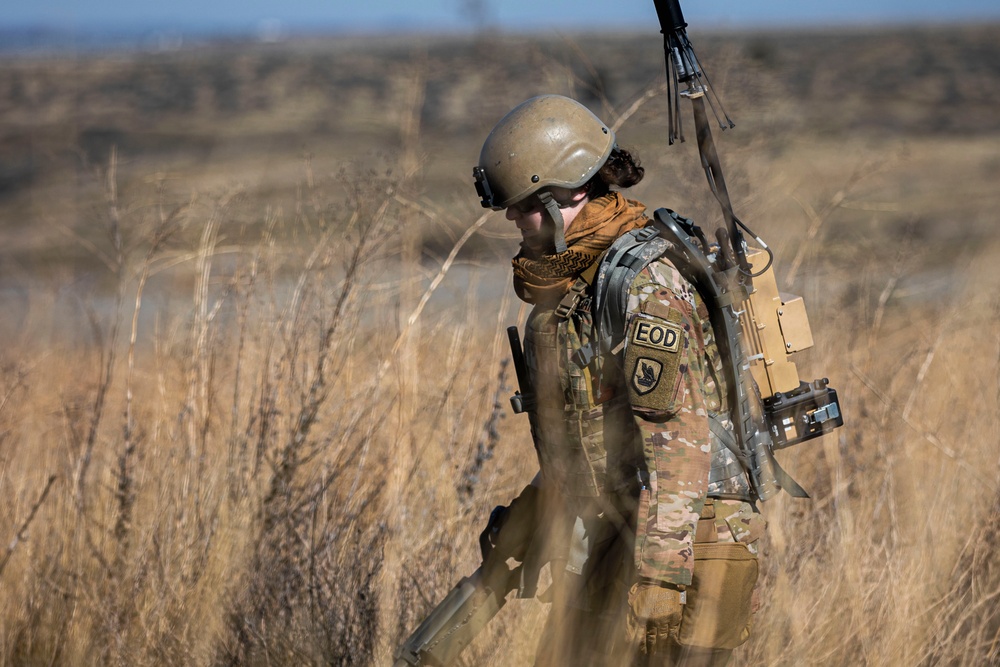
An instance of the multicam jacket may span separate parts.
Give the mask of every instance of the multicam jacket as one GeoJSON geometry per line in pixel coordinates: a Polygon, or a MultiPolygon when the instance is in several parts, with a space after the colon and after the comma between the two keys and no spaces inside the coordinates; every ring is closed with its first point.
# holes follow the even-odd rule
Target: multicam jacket
{"type": "Polygon", "coordinates": [[[693,567],[693,544],[695,529],[707,495],[711,457],[709,412],[719,413],[725,404],[724,381],[715,364],[719,360],[708,315],[695,290],[672,265],[663,260],[652,263],[636,276],[629,289],[623,372],[623,379],[641,438],[643,457],[649,472],[648,489],[641,491],[636,543],[636,564],[640,576],[680,584],[690,584],[693,567]]]}
{"type": "MultiPolygon", "coordinates": [[[[666,259],[659,259],[637,274],[629,289],[624,347],[616,357],[621,363],[605,362],[601,368],[581,368],[571,361],[572,354],[591,341],[595,334],[590,308],[593,293],[588,280],[580,277],[558,305],[537,305],[529,316],[525,333],[525,357],[537,399],[537,408],[529,414],[543,478],[558,488],[566,498],[584,500],[601,496],[639,494],[634,562],[639,576],[680,585],[692,583],[694,533],[707,496],[718,489],[708,483],[713,454],[725,457],[725,447],[713,447],[709,416],[723,413],[726,405],[725,383],[708,313],[692,285],[666,259]]],[[[719,539],[749,541],[758,534],[761,523],[746,503],[732,502],[717,505],[720,526],[731,529],[719,539]]]]}

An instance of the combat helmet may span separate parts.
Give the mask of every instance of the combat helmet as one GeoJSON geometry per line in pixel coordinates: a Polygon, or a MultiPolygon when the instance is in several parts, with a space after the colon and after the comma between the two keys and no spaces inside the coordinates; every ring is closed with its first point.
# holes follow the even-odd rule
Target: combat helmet
{"type": "MultiPolygon", "coordinates": [[[[488,136],[482,148],[478,164],[473,170],[477,191],[484,207],[501,210],[513,205],[547,187],[577,188],[588,182],[607,160],[615,145],[615,133],[583,105],[567,97],[556,95],[544,95],[529,99],[516,107],[500,120],[488,136]]],[[[566,250],[562,235],[562,219],[558,203],[545,191],[538,194],[555,228],[557,253],[566,250]]]]}

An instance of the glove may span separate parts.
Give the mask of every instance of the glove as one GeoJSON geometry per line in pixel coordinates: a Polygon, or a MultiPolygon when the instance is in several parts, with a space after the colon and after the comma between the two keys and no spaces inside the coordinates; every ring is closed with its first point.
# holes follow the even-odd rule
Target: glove
{"type": "Polygon", "coordinates": [[[536,508],[538,501],[538,488],[529,485],[507,506],[498,506],[493,509],[486,527],[479,536],[479,543],[484,563],[492,556],[494,551],[504,560],[511,557],[518,561],[523,561],[527,547],[536,527],[536,508]]]}
{"type": "Polygon", "coordinates": [[[634,645],[639,644],[642,655],[651,655],[657,652],[658,647],[663,648],[676,636],[682,617],[684,597],[684,592],[671,585],[649,580],[642,580],[631,587],[628,598],[629,606],[627,629],[630,642],[634,645]]]}
{"type": "Polygon", "coordinates": [[[501,528],[506,522],[510,511],[507,506],[496,506],[492,511],[486,526],[479,536],[479,541],[483,562],[487,561],[494,549],[499,538],[501,528]]]}

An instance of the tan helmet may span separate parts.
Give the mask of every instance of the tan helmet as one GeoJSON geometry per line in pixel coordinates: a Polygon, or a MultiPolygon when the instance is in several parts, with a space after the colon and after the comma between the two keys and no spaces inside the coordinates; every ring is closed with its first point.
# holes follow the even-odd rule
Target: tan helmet
{"type": "Polygon", "coordinates": [[[500,210],[515,204],[544,187],[555,186],[572,189],[586,184],[606,161],[615,144],[614,132],[583,105],[567,97],[556,95],[542,95],[521,103],[500,120],[485,141],[474,174],[477,189],[484,207],[500,210]]]}

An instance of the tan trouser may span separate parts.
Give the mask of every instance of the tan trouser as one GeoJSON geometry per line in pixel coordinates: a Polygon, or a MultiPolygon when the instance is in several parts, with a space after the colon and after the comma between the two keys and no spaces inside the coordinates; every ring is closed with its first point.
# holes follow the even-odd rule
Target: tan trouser
{"type": "MultiPolygon", "coordinates": [[[[588,533],[591,540],[588,560],[581,574],[555,572],[554,577],[552,607],[538,648],[535,667],[724,667],[730,660],[733,648],[709,648],[682,645],[677,640],[659,648],[653,656],[641,656],[638,647],[627,644],[625,628],[628,590],[635,576],[632,539],[622,535],[614,522],[595,518],[589,520],[588,533]]],[[[719,542],[714,503],[708,501],[699,522],[695,544],[714,544],[719,542]]],[[[628,499],[617,499],[616,507],[629,525],[635,526],[628,499]]],[[[681,625],[675,638],[691,636],[690,628],[681,625]]],[[[697,557],[699,550],[696,545],[696,579],[700,575],[697,557]]],[[[705,564],[703,572],[710,572],[712,564],[705,564]]],[[[733,539],[725,530],[728,540],[733,539]]]]}

